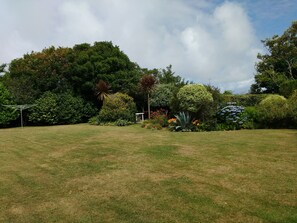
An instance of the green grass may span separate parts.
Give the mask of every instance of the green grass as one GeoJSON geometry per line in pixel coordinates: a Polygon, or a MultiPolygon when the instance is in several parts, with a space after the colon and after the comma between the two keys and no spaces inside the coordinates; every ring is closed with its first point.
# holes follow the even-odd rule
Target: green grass
{"type": "Polygon", "coordinates": [[[125,127],[94,126],[84,124],[69,126],[35,127],[0,129],[0,222],[157,222],[297,222],[297,130],[249,130],[220,132],[174,133],[163,130],[157,131],[142,129],[138,125],[125,127]]]}

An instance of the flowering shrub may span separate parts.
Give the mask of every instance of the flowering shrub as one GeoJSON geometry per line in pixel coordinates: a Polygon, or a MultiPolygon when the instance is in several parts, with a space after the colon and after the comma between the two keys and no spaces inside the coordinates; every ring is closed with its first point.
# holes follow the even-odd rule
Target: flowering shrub
{"type": "Polygon", "coordinates": [[[168,121],[167,121],[168,119],[166,110],[162,109],[156,111],[151,113],[151,119],[152,123],[156,124],[160,124],[163,127],[167,127],[168,125],[168,121]]]}
{"type": "Polygon", "coordinates": [[[141,127],[143,128],[155,130],[161,130],[162,128],[162,126],[160,124],[156,123],[155,123],[151,120],[146,120],[142,122],[141,127]]]}
{"type": "Polygon", "coordinates": [[[247,120],[247,117],[243,115],[244,109],[244,107],[242,106],[229,105],[225,107],[224,107],[217,113],[220,129],[230,130],[241,129],[243,125],[247,120]]]}

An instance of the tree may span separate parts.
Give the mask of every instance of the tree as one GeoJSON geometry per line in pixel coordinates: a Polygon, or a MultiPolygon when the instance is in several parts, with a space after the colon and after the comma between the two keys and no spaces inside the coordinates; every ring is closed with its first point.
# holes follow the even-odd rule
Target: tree
{"type": "Polygon", "coordinates": [[[206,106],[213,102],[213,98],[211,93],[207,91],[207,90],[203,85],[197,84],[190,84],[182,87],[177,94],[177,97],[180,103],[180,108],[181,108],[185,111],[198,114],[199,115],[203,115],[203,108],[208,107],[206,106]]]}
{"type": "Polygon", "coordinates": [[[55,93],[72,92],[73,96],[78,96],[90,102],[96,103],[98,97],[93,93],[99,80],[103,80],[109,84],[114,92],[124,92],[131,95],[136,94],[139,80],[141,74],[141,70],[138,65],[130,61],[127,55],[120,50],[118,46],[114,46],[111,42],[96,42],[92,45],[85,43],[76,45],[72,48],[67,48],[61,47],[57,48],[53,47],[47,48],[39,52],[32,52],[12,61],[7,72],[3,78],[3,82],[16,100],[17,104],[32,103],[41,96],[44,92],[49,91],[55,93]]]}
{"type": "Polygon", "coordinates": [[[2,64],[1,66],[0,64],[0,73],[4,72],[4,70],[6,66],[6,64],[2,64]]]}
{"type": "Polygon", "coordinates": [[[148,75],[145,75],[141,78],[139,84],[140,82],[140,87],[143,93],[147,94],[147,98],[148,112],[148,117],[150,120],[150,94],[151,94],[156,83],[156,80],[154,76],[150,74],[146,74],[148,75]]]}
{"type": "Polygon", "coordinates": [[[251,86],[251,93],[279,93],[279,89],[282,83],[288,81],[297,79],[297,21],[294,21],[290,27],[280,36],[276,35],[271,38],[268,38],[262,41],[267,50],[267,54],[258,54],[258,59],[261,61],[256,64],[257,75],[256,73],[255,77],[255,81],[256,83],[251,86]]]}
{"type": "Polygon", "coordinates": [[[185,80],[178,75],[175,75],[175,72],[172,71],[172,65],[170,65],[165,68],[167,69],[162,69],[157,71],[156,76],[157,82],[160,84],[171,84],[178,87],[181,87],[187,84],[187,82],[185,82],[185,80]]]}
{"type": "Polygon", "coordinates": [[[154,108],[155,107],[169,108],[173,99],[174,96],[175,86],[171,84],[157,84],[151,95],[151,104],[154,108]]]}

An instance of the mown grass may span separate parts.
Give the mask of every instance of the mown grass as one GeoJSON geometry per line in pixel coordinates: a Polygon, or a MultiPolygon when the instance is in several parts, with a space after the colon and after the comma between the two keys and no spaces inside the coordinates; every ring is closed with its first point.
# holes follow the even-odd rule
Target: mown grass
{"type": "Polygon", "coordinates": [[[154,131],[143,129],[138,126],[122,127],[101,127],[82,124],[83,125],[43,127],[31,127],[0,130],[0,222],[159,222],[297,222],[297,130],[259,130],[189,133],[174,133],[166,131],[154,131]]]}

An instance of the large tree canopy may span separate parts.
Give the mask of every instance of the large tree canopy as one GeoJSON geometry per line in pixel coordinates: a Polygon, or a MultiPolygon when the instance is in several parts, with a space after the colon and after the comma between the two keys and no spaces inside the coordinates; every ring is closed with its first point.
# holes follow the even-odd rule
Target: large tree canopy
{"type": "Polygon", "coordinates": [[[268,51],[266,54],[258,54],[258,59],[260,60],[256,65],[257,74],[255,75],[255,79],[256,83],[251,86],[251,93],[279,93],[280,86],[288,81],[295,80],[297,79],[297,20],[280,36],[276,35],[271,38],[268,38],[262,41],[264,45],[268,51]]]}
{"type": "Polygon", "coordinates": [[[99,80],[103,80],[107,82],[111,85],[111,89],[116,92],[121,91],[132,95],[137,93],[137,85],[140,77],[141,71],[137,64],[130,61],[127,55],[120,51],[119,47],[115,46],[110,42],[95,42],[94,45],[86,44],[87,43],[76,45],[72,48],[60,48],[51,47],[39,52],[34,52],[25,55],[21,58],[13,60],[9,66],[9,70],[4,78],[4,82],[18,103],[31,103],[42,95],[44,92],[49,91],[56,93],[68,92],[71,91],[74,95],[79,96],[90,101],[96,100],[95,87],[99,80]]]}

